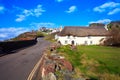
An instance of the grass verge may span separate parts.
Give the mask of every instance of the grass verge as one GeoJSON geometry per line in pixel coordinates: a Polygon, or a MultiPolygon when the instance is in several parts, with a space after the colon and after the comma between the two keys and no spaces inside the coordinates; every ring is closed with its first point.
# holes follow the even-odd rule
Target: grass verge
{"type": "Polygon", "coordinates": [[[68,45],[66,46],[61,46],[61,47],[57,49],[58,53],[64,56],[71,62],[75,69],[76,75],[77,73],[76,77],[88,77],[93,80],[120,80],[120,63],[119,65],[120,59],[120,48],[113,47],[99,46],[77,46],[76,49],[72,50],[70,46],[68,45]]]}

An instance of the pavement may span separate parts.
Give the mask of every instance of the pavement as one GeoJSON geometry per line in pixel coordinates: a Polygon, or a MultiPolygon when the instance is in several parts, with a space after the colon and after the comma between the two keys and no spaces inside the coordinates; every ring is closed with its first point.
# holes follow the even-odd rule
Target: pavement
{"type": "Polygon", "coordinates": [[[46,41],[42,38],[38,38],[37,40],[38,40],[37,44],[34,45],[27,48],[21,50],[15,53],[7,55],[0,57],[0,80],[27,80],[28,77],[34,67],[40,59],[41,58],[43,54],[42,54],[45,49],[51,44],[50,42],[46,41]]]}

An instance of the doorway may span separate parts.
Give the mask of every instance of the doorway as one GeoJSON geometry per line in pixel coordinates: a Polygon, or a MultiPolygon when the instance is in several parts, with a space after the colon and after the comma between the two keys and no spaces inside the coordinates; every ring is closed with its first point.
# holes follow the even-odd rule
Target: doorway
{"type": "Polygon", "coordinates": [[[73,46],[75,43],[73,39],[71,43],[73,46]]]}

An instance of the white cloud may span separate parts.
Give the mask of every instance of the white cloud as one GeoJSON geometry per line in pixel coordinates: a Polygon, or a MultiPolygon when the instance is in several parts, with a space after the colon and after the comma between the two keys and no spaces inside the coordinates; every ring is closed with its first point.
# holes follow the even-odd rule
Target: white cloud
{"type": "Polygon", "coordinates": [[[24,9],[22,13],[27,16],[33,15],[32,11],[30,10],[24,9]]]}
{"type": "Polygon", "coordinates": [[[62,2],[64,0],[55,0],[58,2],[62,2]]]}
{"type": "Polygon", "coordinates": [[[22,12],[20,13],[22,14],[18,14],[15,16],[18,16],[15,21],[18,22],[20,22],[26,19],[26,17],[32,16],[36,17],[40,17],[38,16],[42,15],[43,11],[44,13],[45,11],[42,7],[42,5],[37,5],[37,7],[33,9],[27,10],[28,9],[23,9],[23,11],[22,9],[18,9],[18,6],[17,9],[20,10],[22,10],[22,12]]]}
{"type": "Polygon", "coordinates": [[[38,29],[42,27],[50,28],[54,28],[59,27],[54,23],[48,22],[45,22],[41,23],[33,23],[29,25],[31,25],[33,29],[38,29]]]}
{"type": "Polygon", "coordinates": [[[92,21],[88,23],[105,23],[103,24],[108,23],[112,21],[109,19],[101,19],[103,20],[92,21]]]}
{"type": "Polygon", "coordinates": [[[0,38],[4,38],[8,36],[5,34],[0,34],[0,38]]]}
{"type": "Polygon", "coordinates": [[[106,10],[103,8],[97,7],[96,6],[93,10],[97,12],[104,12],[106,10]]]}
{"type": "Polygon", "coordinates": [[[108,15],[112,15],[117,13],[120,12],[120,8],[116,8],[114,9],[108,13],[108,15]]]}
{"type": "Polygon", "coordinates": [[[0,28],[0,40],[3,40],[12,38],[24,32],[29,31],[28,29],[20,27],[19,28],[11,27],[9,28],[0,28]]]}
{"type": "Polygon", "coordinates": [[[77,10],[77,7],[76,6],[72,6],[66,11],[64,12],[71,13],[77,10]]]}
{"type": "MultiPolygon", "coordinates": [[[[33,15],[37,17],[39,17],[41,15],[43,14],[41,13],[46,11],[42,9],[42,5],[38,5],[36,9],[33,9],[33,15]]],[[[31,11],[31,13],[32,13],[32,12],[31,11]]]]}
{"type": "Polygon", "coordinates": [[[110,2],[106,3],[105,3],[99,7],[102,8],[111,8],[109,7],[113,8],[116,7],[120,5],[120,3],[110,2]]]}
{"type": "Polygon", "coordinates": [[[3,6],[0,6],[0,13],[3,13],[5,9],[3,6]]]}
{"type": "Polygon", "coordinates": [[[110,2],[106,2],[108,3],[105,3],[101,5],[94,8],[93,10],[97,12],[103,12],[107,10],[105,9],[112,9],[117,7],[120,6],[120,3],[110,2]]]}
{"type": "Polygon", "coordinates": [[[24,15],[16,15],[19,17],[15,20],[18,22],[22,22],[21,21],[25,20],[26,16],[24,15]]]}

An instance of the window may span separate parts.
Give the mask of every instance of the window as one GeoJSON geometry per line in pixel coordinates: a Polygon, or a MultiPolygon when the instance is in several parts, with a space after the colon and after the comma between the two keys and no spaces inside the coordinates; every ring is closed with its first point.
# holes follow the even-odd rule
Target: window
{"type": "Polygon", "coordinates": [[[87,45],[87,41],[85,41],[84,44],[87,45]]]}
{"type": "Polygon", "coordinates": [[[65,42],[66,45],[68,43],[66,39],[65,42]]]}
{"type": "Polygon", "coordinates": [[[66,37],[69,39],[70,39],[70,36],[66,37]]]}
{"type": "Polygon", "coordinates": [[[90,41],[90,45],[91,44],[94,42],[90,41]]]}
{"type": "Polygon", "coordinates": [[[70,35],[68,35],[67,38],[70,39],[70,35]]]}
{"type": "Polygon", "coordinates": [[[91,39],[91,36],[88,35],[88,39],[91,39]]]}
{"type": "Polygon", "coordinates": [[[70,35],[68,35],[67,38],[70,39],[70,35]]]}

